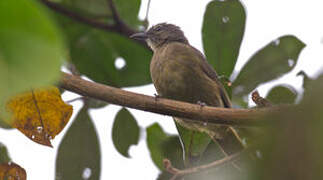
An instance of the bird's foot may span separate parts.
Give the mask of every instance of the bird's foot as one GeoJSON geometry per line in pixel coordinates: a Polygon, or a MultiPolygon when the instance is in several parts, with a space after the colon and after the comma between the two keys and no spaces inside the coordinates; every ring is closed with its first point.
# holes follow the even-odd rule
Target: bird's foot
{"type": "Polygon", "coordinates": [[[155,93],[154,94],[155,101],[158,101],[158,98],[162,97],[161,96],[155,93]]]}

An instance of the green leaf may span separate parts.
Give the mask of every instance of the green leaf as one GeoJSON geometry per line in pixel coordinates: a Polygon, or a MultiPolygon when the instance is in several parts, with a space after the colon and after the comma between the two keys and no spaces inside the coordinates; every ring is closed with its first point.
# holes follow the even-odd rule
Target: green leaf
{"type": "Polygon", "coordinates": [[[188,130],[190,129],[185,128],[178,123],[176,121],[176,126],[179,133],[180,138],[182,143],[183,143],[184,153],[185,151],[185,157],[186,163],[192,163],[191,160],[200,158],[200,157],[204,152],[208,146],[211,141],[211,138],[205,133],[196,131],[188,130]]]}
{"type": "Polygon", "coordinates": [[[65,49],[61,35],[47,12],[43,7],[39,5],[37,1],[31,0],[12,0],[8,1],[0,1],[0,81],[2,85],[0,87],[0,103],[1,109],[5,109],[3,107],[4,102],[8,97],[20,92],[34,88],[55,83],[58,79],[60,74],[60,68],[64,59],[64,51],[65,49]]]}
{"type": "Polygon", "coordinates": [[[151,158],[155,164],[160,170],[164,170],[163,163],[163,159],[167,158],[171,161],[174,166],[178,168],[182,168],[183,166],[183,154],[180,141],[178,136],[173,136],[167,135],[157,123],[154,123],[154,124],[150,126],[146,129],[147,135],[147,143],[151,158]]]}
{"type": "Polygon", "coordinates": [[[75,26],[80,28],[71,27],[66,29],[68,38],[70,37],[71,60],[76,66],[79,71],[93,80],[97,82],[117,87],[138,86],[151,83],[149,68],[151,55],[152,55],[150,51],[141,45],[127,38],[114,33],[105,32],[81,26],[75,26]],[[123,68],[119,69],[115,66],[115,62],[118,57],[123,58],[125,65],[123,68]]]}
{"type": "Polygon", "coordinates": [[[284,74],[292,70],[295,66],[297,62],[301,50],[305,47],[304,43],[294,36],[289,35],[281,37],[265,46],[265,47],[261,49],[254,55],[251,58],[242,69],[235,81],[233,83],[233,93],[235,96],[239,96],[248,94],[260,84],[274,79],[279,77],[284,74]]]}
{"type": "Polygon", "coordinates": [[[310,83],[314,80],[308,76],[307,73],[306,73],[302,70],[299,72],[298,72],[296,76],[302,76],[303,78],[303,88],[305,92],[308,86],[308,84],[312,84],[310,83]]]}
{"type": "Polygon", "coordinates": [[[11,129],[14,127],[11,126],[5,121],[0,118],[0,127],[6,129],[11,129]]]}
{"type": "Polygon", "coordinates": [[[272,88],[266,97],[266,99],[270,101],[271,103],[276,104],[291,104],[295,103],[295,100],[297,96],[297,92],[296,91],[293,87],[285,85],[279,85],[281,86],[277,86],[273,88],[272,88]]]}
{"type": "Polygon", "coordinates": [[[12,161],[11,160],[8,153],[6,146],[0,142],[0,164],[8,162],[12,161]]]}
{"type": "Polygon", "coordinates": [[[99,143],[96,131],[91,119],[90,118],[86,108],[82,108],[74,121],[66,133],[59,147],[58,152],[56,159],[56,177],[60,177],[60,179],[86,179],[85,177],[90,180],[98,180],[100,176],[101,166],[101,159],[99,143]]]}
{"type": "Polygon", "coordinates": [[[236,63],[240,48],[241,43],[243,36],[245,28],[246,15],[245,10],[243,6],[239,0],[228,0],[224,1],[211,1],[207,6],[204,16],[202,31],[202,35],[203,45],[207,59],[212,64],[219,75],[223,75],[227,77],[230,77],[236,63]]]}
{"type": "Polygon", "coordinates": [[[71,57],[73,62],[81,73],[98,82],[118,87],[133,86],[137,86],[151,83],[149,68],[151,53],[142,46],[124,37],[114,33],[108,33],[96,30],[92,30],[79,37],[80,38],[71,45],[71,57]],[[118,57],[122,57],[125,62],[125,66],[119,70],[115,65],[115,62],[118,57]]]}
{"type": "Polygon", "coordinates": [[[122,20],[128,25],[135,28],[136,29],[138,29],[138,25],[140,25],[142,24],[138,18],[141,2],[141,0],[114,0],[117,10],[122,20]]]}
{"type": "Polygon", "coordinates": [[[106,18],[110,18],[112,17],[110,7],[109,9],[108,1],[106,0],[62,0],[61,4],[74,11],[83,15],[83,16],[90,17],[98,19],[106,18]]]}
{"type": "Polygon", "coordinates": [[[99,100],[92,98],[87,97],[87,102],[86,102],[89,109],[97,109],[102,108],[108,105],[108,103],[104,101],[100,100],[99,100]]]}
{"type": "Polygon", "coordinates": [[[76,66],[80,73],[85,75],[94,81],[112,86],[119,87],[139,86],[151,83],[150,73],[149,68],[152,52],[140,44],[128,38],[115,33],[102,31],[76,22],[60,15],[56,15],[57,20],[61,25],[69,42],[70,50],[70,56],[71,60],[76,66]],[[114,65],[117,58],[122,58],[126,64],[123,68],[119,69],[114,65]]]}
{"type": "Polygon", "coordinates": [[[296,106],[285,107],[282,113],[274,115],[269,113],[266,121],[274,121],[276,122],[267,127],[258,142],[261,142],[258,148],[262,155],[262,160],[254,164],[254,168],[250,172],[250,180],[257,180],[259,179],[266,180],[302,179],[322,179],[323,175],[322,169],[323,163],[323,145],[322,141],[323,131],[323,113],[322,109],[323,105],[323,99],[321,95],[323,90],[323,76],[322,76],[308,84],[308,88],[304,95],[303,100],[296,106]]]}
{"type": "MultiPolygon", "coordinates": [[[[113,18],[112,12],[108,3],[108,0],[62,0],[61,4],[65,6],[71,10],[83,15],[84,16],[101,21],[104,23],[104,21],[113,23],[112,22],[116,23],[113,18]]],[[[127,25],[136,29],[142,24],[140,20],[138,19],[139,11],[141,3],[141,0],[113,0],[113,2],[120,17],[121,21],[122,21],[127,25]]]]}
{"type": "Polygon", "coordinates": [[[107,33],[94,30],[83,36],[71,46],[71,56],[72,60],[77,67],[79,71],[95,81],[98,82],[118,87],[133,86],[137,86],[151,83],[149,71],[149,66],[151,54],[147,49],[119,35],[112,33],[107,33]],[[126,64],[122,69],[117,69],[115,66],[115,62],[117,57],[122,57],[126,64]]]}
{"type": "Polygon", "coordinates": [[[115,147],[118,151],[121,154],[126,157],[129,157],[128,151],[130,146],[138,144],[139,139],[140,129],[135,119],[132,115],[127,109],[123,108],[118,113],[114,121],[112,132],[112,139],[115,147]]]}

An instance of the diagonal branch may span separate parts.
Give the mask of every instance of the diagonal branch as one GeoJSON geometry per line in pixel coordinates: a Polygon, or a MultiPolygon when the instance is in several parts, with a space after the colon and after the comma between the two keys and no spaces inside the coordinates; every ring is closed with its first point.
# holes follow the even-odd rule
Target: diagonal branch
{"type": "MultiPolygon", "coordinates": [[[[108,24],[100,22],[90,18],[85,17],[77,13],[72,11],[57,3],[46,0],[40,0],[41,2],[49,8],[55,11],[56,12],[68,17],[78,22],[89,25],[95,28],[100,29],[107,31],[118,33],[128,38],[133,34],[137,32],[137,31],[131,28],[121,20],[119,16],[114,5],[112,5],[114,13],[112,14],[116,14],[112,17],[115,19],[116,24],[108,24]]],[[[139,43],[145,47],[148,48],[146,44],[141,41],[140,41],[134,40],[139,43]]],[[[113,4],[111,0],[108,1],[112,3],[113,4]]]]}
{"type": "Polygon", "coordinates": [[[112,13],[112,15],[117,25],[120,24],[124,24],[120,17],[115,5],[113,1],[114,0],[107,0],[109,7],[112,13]]]}
{"type": "Polygon", "coordinates": [[[115,22],[115,25],[119,32],[121,32],[128,36],[128,37],[133,34],[137,32],[133,30],[123,21],[118,12],[114,2],[112,1],[114,0],[107,0],[109,7],[111,10],[113,18],[115,22]]]}
{"type": "Polygon", "coordinates": [[[68,17],[81,23],[83,23],[99,29],[101,29],[113,32],[118,32],[118,29],[113,25],[111,25],[99,22],[89,18],[85,17],[74,12],[57,3],[46,0],[41,0],[43,3],[44,4],[51,9],[68,17]]]}
{"type": "Polygon", "coordinates": [[[173,176],[171,179],[171,180],[175,180],[179,177],[186,175],[195,173],[203,171],[223,165],[227,163],[232,162],[237,159],[241,157],[246,151],[245,149],[244,151],[233,154],[234,155],[226,156],[225,158],[218,160],[215,161],[208,164],[206,164],[190,168],[181,170],[176,168],[172,166],[171,162],[167,159],[164,159],[163,161],[165,169],[170,173],[174,175],[173,176]]]}
{"type": "Polygon", "coordinates": [[[139,94],[108,86],[101,84],[84,80],[79,77],[64,73],[61,82],[61,87],[65,89],[81,95],[101,100],[109,103],[127,107],[150,112],[166,115],[185,118],[195,119],[191,121],[199,121],[211,123],[227,125],[250,126],[257,126],[269,123],[265,120],[260,119],[269,114],[284,112],[288,106],[277,106],[265,108],[249,109],[232,109],[215,107],[205,106],[201,107],[200,105],[160,98],[139,94]]]}

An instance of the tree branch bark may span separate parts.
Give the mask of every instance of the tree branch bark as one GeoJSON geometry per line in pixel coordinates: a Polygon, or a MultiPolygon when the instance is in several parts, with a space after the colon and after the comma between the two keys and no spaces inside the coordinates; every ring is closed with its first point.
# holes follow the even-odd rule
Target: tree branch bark
{"type": "MultiPolygon", "coordinates": [[[[100,22],[97,21],[90,18],[85,17],[77,13],[72,11],[57,3],[46,0],[40,0],[41,2],[49,8],[55,11],[56,12],[68,17],[78,22],[89,25],[95,28],[104,30],[106,31],[115,32],[128,38],[133,34],[139,32],[133,29],[132,29],[121,20],[119,16],[114,15],[113,17],[116,23],[117,24],[108,24],[100,22]]],[[[140,44],[149,49],[146,43],[132,39],[130,39],[135,41],[140,44]]],[[[111,3],[111,7],[113,7],[112,11],[116,14],[117,14],[116,8],[115,7],[112,1],[108,1],[111,3]]]]}
{"type": "Polygon", "coordinates": [[[116,88],[93,82],[88,81],[76,76],[64,73],[61,82],[61,87],[67,90],[81,95],[90,97],[104,101],[109,103],[127,107],[150,112],[166,115],[185,118],[195,119],[191,121],[200,121],[210,123],[227,125],[248,126],[257,126],[267,124],[265,120],[260,119],[268,114],[278,113],[284,110],[281,106],[253,109],[232,109],[197,105],[183,102],[149,96],[131,92],[116,88]]]}

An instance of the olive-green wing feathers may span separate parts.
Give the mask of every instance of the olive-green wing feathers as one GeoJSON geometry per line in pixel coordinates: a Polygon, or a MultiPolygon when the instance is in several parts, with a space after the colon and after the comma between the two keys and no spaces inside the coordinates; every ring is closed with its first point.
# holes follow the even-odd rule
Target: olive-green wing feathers
{"type": "Polygon", "coordinates": [[[199,56],[199,60],[200,58],[202,63],[200,63],[201,65],[202,70],[204,71],[206,75],[217,83],[220,88],[221,98],[223,102],[224,106],[224,107],[229,108],[233,107],[232,106],[231,102],[227,93],[221,82],[219,81],[218,76],[216,72],[212,67],[207,61],[203,54],[198,50],[195,48],[191,46],[189,46],[193,49],[194,49],[199,56]]]}

